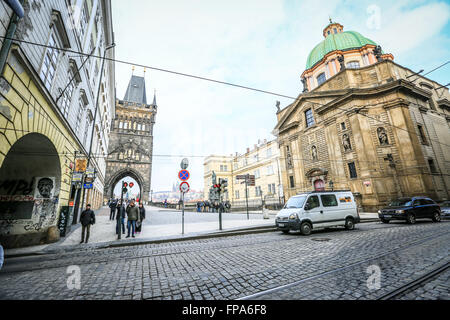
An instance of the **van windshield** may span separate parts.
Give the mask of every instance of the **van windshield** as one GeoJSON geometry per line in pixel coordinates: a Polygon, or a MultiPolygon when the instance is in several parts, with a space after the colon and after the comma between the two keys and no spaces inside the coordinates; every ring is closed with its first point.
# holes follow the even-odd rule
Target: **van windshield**
{"type": "Polygon", "coordinates": [[[300,196],[298,197],[291,197],[285,205],[284,207],[285,209],[296,208],[302,208],[306,198],[306,196],[300,196]]]}

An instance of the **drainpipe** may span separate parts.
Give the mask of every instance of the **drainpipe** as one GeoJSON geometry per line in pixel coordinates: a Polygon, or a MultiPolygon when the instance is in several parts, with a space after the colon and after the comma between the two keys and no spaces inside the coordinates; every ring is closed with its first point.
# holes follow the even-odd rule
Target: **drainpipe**
{"type": "Polygon", "coordinates": [[[21,4],[18,0],[5,0],[6,4],[13,9],[13,13],[8,27],[0,53],[0,75],[2,75],[4,70],[9,52],[12,44],[12,40],[11,40],[14,36],[19,20],[24,17],[24,12],[23,8],[21,4]]]}

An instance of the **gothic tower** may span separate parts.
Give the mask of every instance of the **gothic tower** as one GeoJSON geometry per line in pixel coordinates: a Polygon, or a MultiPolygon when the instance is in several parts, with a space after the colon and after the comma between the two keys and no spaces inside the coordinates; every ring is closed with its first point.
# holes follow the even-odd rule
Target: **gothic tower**
{"type": "Polygon", "coordinates": [[[112,122],[108,150],[108,157],[106,163],[105,191],[104,194],[106,199],[113,197],[114,187],[124,177],[129,176],[136,180],[140,187],[141,194],[139,198],[146,202],[148,201],[151,188],[152,158],[153,150],[153,128],[157,111],[156,93],[151,104],[147,104],[145,81],[144,77],[132,75],[130,80],[123,100],[116,99],[115,117],[112,122]]]}

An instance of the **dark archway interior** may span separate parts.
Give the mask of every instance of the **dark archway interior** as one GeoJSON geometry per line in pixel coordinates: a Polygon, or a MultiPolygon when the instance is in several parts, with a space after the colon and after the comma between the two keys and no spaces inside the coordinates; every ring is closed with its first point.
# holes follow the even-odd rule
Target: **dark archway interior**
{"type": "MultiPolygon", "coordinates": [[[[31,219],[35,204],[35,199],[51,199],[50,202],[57,203],[56,199],[59,198],[59,194],[61,185],[61,168],[58,154],[53,144],[48,138],[41,134],[36,133],[32,133],[24,136],[17,141],[10,149],[0,169],[0,194],[2,197],[0,200],[0,219],[31,219]]],[[[55,212],[44,212],[41,207],[38,211],[40,225],[34,228],[36,231],[40,228],[44,226],[45,215],[55,215],[55,212]]],[[[43,206],[52,211],[56,210],[54,206],[43,206]]]]}

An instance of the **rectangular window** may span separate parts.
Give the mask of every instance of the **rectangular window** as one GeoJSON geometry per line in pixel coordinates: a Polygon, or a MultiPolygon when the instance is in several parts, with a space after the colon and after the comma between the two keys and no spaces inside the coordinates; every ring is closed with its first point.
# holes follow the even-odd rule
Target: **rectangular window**
{"type": "Polygon", "coordinates": [[[75,86],[73,79],[73,73],[70,69],[69,74],[69,79],[70,83],[67,86],[64,93],[63,93],[61,105],[61,110],[63,114],[66,118],[68,117],[72,96],[75,86]]]}
{"type": "Polygon", "coordinates": [[[322,73],[317,76],[317,81],[318,85],[320,85],[324,82],[326,81],[326,77],[325,73],[322,73]]]}
{"type": "Polygon", "coordinates": [[[431,173],[438,173],[437,169],[434,163],[434,160],[432,159],[428,159],[428,163],[430,168],[431,173]]]}
{"type": "Polygon", "coordinates": [[[259,160],[259,155],[257,154],[255,155],[254,156],[254,162],[258,162],[259,160]]]}
{"type": "Polygon", "coordinates": [[[260,170],[259,169],[254,171],[255,179],[260,178],[260,170]]]}
{"type": "Polygon", "coordinates": [[[268,149],[267,150],[267,156],[268,158],[272,156],[272,149],[270,148],[268,149]]]}
{"type": "Polygon", "coordinates": [[[48,44],[49,47],[46,48],[44,55],[44,61],[41,69],[40,76],[41,79],[44,83],[47,89],[50,90],[52,82],[55,76],[57,65],[59,53],[55,48],[57,44],[56,38],[52,30],[48,44]]]}
{"type": "Polygon", "coordinates": [[[79,131],[81,128],[81,122],[82,116],[84,112],[84,104],[82,98],[80,98],[79,101],[79,106],[77,114],[76,125],[76,127],[79,131]]]}
{"type": "Polygon", "coordinates": [[[422,144],[428,144],[423,128],[423,126],[421,125],[417,125],[422,144]]]}
{"type": "Polygon", "coordinates": [[[320,204],[318,196],[314,195],[309,197],[306,204],[309,206],[309,210],[313,209],[317,207],[320,207],[320,204]]]}
{"type": "Polygon", "coordinates": [[[235,198],[237,199],[241,198],[239,196],[239,192],[237,189],[235,192],[235,198]]]}
{"type": "Polygon", "coordinates": [[[357,178],[357,173],[356,169],[355,164],[354,162],[349,162],[351,163],[348,163],[349,172],[350,176],[350,178],[357,178]]]}
{"type": "Polygon", "coordinates": [[[91,124],[89,119],[87,119],[86,122],[85,126],[85,130],[83,140],[83,145],[85,145],[87,140],[88,132],[89,128],[91,124]]]}
{"type": "Polygon", "coordinates": [[[271,175],[274,174],[273,166],[271,165],[272,166],[268,166],[267,169],[267,175],[271,175]]]}
{"type": "Polygon", "coordinates": [[[315,124],[314,118],[313,116],[312,109],[309,109],[305,111],[306,123],[307,127],[309,127],[315,124]]]}
{"type": "Polygon", "coordinates": [[[350,69],[355,69],[360,67],[360,65],[358,61],[352,61],[347,63],[347,68],[350,69]]]}
{"type": "Polygon", "coordinates": [[[321,195],[322,206],[327,207],[338,206],[338,203],[335,195],[321,195]]]}
{"type": "Polygon", "coordinates": [[[290,187],[290,188],[294,188],[295,187],[294,178],[295,177],[291,176],[289,177],[290,187]]]}
{"type": "Polygon", "coordinates": [[[341,130],[345,130],[346,129],[345,122],[342,122],[341,125],[341,130]]]}

